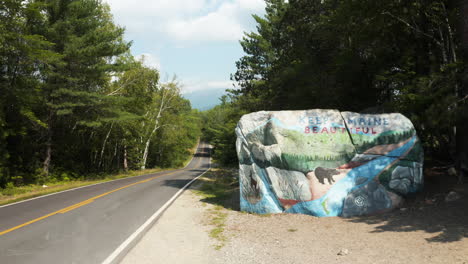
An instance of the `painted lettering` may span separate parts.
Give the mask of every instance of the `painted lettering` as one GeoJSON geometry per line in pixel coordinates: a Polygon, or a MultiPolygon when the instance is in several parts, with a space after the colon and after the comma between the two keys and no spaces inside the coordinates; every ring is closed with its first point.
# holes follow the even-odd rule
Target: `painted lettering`
{"type": "Polygon", "coordinates": [[[318,125],[322,124],[320,117],[316,117],[316,125],[318,125]]]}
{"type": "Polygon", "coordinates": [[[382,125],[382,119],[380,118],[374,118],[374,124],[375,126],[380,125],[378,126],[382,125]]]}

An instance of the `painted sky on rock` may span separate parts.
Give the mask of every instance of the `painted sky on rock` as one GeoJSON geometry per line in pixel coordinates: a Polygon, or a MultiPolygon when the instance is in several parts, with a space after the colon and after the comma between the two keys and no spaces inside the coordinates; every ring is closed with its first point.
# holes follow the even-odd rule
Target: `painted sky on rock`
{"type": "Polygon", "coordinates": [[[124,0],[103,0],[111,6],[111,11],[117,24],[126,28],[125,39],[133,41],[132,53],[137,56],[145,56],[145,64],[160,69],[163,81],[169,79],[175,74],[183,85],[183,93],[189,96],[191,100],[199,94],[204,96],[206,100],[198,100],[193,107],[205,108],[216,104],[220,90],[231,88],[233,84],[230,80],[230,75],[236,71],[235,63],[243,54],[239,41],[245,32],[255,31],[255,21],[250,14],[264,14],[265,4],[263,0],[124,0]],[[206,96],[211,89],[214,97],[206,96]]]}

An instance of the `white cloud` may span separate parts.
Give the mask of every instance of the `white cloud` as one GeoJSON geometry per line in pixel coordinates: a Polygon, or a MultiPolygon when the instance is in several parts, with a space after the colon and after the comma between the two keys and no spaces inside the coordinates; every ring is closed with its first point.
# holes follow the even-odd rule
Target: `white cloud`
{"type": "Polygon", "coordinates": [[[132,17],[136,17],[143,18],[148,16],[159,17],[167,18],[176,15],[182,15],[191,14],[202,8],[205,4],[206,0],[154,0],[150,1],[144,0],[104,0],[111,6],[113,13],[120,15],[128,15],[132,17]]]}
{"type": "Polygon", "coordinates": [[[221,90],[232,89],[233,87],[233,82],[231,81],[200,81],[198,82],[192,82],[184,83],[182,89],[182,94],[189,94],[196,91],[209,90],[221,90]]]}
{"type": "Polygon", "coordinates": [[[135,56],[137,60],[142,61],[145,66],[156,69],[161,70],[161,64],[159,59],[155,56],[149,53],[145,53],[135,56]]]}
{"type": "Polygon", "coordinates": [[[150,1],[144,0],[105,0],[109,4],[118,24],[125,26],[130,34],[156,35],[161,36],[163,34],[174,42],[185,45],[189,42],[230,41],[238,41],[242,36],[243,32],[252,30],[253,21],[249,15],[255,13],[263,13],[265,5],[264,0],[154,0],[150,1]]]}
{"type": "Polygon", "coordinates": [[[236,3],[237,1],[239,5],[242,9],[253,10],[254,10],[258,12],[262,11],[265,7],[265,3],[264,0],[237,0],[236,3]]]}
{"type": "Polygon", "coordinates": [[[193,41],[197,42],[206,41],[226,41],[237,40],[241,38],[243,33],[242,25],[236,19],[236,6],[229,4],[225,4],[215,11],[202,16],[187,20],[182,19],[173,21],[168,25],[167,33],[176,39],[182,41],[193,41]]]}
{"type": "MultiPolygon", "coordinates": [[[[198,91],[207,90],[212,92],[233,88],[233,82],[222,79],[230,73],[218,73],[208,74],[203,70],[203,66],[211,61],[212,54],[206,54],[207,61],[199,62],[199,56],[193,56],[198,60],[194,61],[190,56],[180,56],[175,48],[183,47],[189,49],[199,44],[209,44],[215,46],[222,43],[222,49],[226,43],[239,46],[236,42],[242,37],[244,31],[251,31],[255,29],[255,21],[251,18],[251,14],[264,14],[265,0],[132,0],[102,0],[109,4],[116,23],[126,28],[126,37],[135,41],[133,48],[136,54],[140,54],[137,58],[145,57],[145,65],[156,68],[161,71],[160,59],[164,62],[171,60],[170,64],[161,66],[168,72],[174,71],[184,75],[177,69],[178,65],[184,65],[183,69],[190,68],[190,65],[195,65],[190,73],[185,75],[181,80],[183,84],[182,93],[186,94],[198,91]],[[205,80],[199,79],[199,75],[204,76],[211,75],[205,80]]],[[[194,49],[194,52],[199,52],[204,49],[194,49]]],[[[230,66],[235,62],[229,61],[230,66]]],[[[215,61],[221,64],[222,60],[215,61]]],[[[226,52],[233,52],[231,49],[226,52]]]]}

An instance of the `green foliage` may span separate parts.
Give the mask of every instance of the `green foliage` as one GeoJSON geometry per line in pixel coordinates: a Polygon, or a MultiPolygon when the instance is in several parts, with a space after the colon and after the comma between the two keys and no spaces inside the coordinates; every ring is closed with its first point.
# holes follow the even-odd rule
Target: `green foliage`
{"type": "Polygon", "coordinates": [[[142,61],[138,61],[129,53],[130,43],[124,40],[124,29],[115,24],[108,5],[99,0],[0,0],[0,95],[0,187],[70,181],[101,177],[107,173],[148,167],[176,167],[182,165],[191,155],[189,149],[193,148],[200,134],[199,113],[191,111],[190,103],[180,96],[180,86],[175,79],[167,83],[161,83],[158,70],[144,66],[142,61]]]}
{"type": "Polygon", "coordinates": [[[164,121],[168,125],[162,128],[160,132],[157,135],[157,140],[154,146],[154,152],[157,153],[149,162],[150,166],[171,167],[182,167],[192,153],[190,151],[195,145],[200,137],[201,129],[200,130],[201,121],[198,112],[195,110],[191,110],[189,101],[180,97],[178,102],[186,106],[184,107],[176,108],[176,111],[171,111],[164,121]]]}
{"type": "Polygon", "coordinates": [[[254,16],[257,23],[257,32],[246,33],[241,43],[245,55],[236,62],[237,70],[232,79],[237,82],[239,89],[231,91],[235,103],[248,111],[322,108],[371,113],[392,112],[401,112],[412,120],[428,154],[443,160],[453,159],[455,140],[454,126],[463,119],[461,104],[462,99],[461,84],[464,61],[460,60],[461,48],[457,32],[462,16],[458,16],[459,10],[455,2],[446,0],[430,1],[349,1],[267,0],[265,17],[254,16]]]}
{"type": "Polygon", "coordinates": [[[238,200],[238,196],[236,200],[236,198],[239,194],[239,180],[236,174],[237,170],[233,169],[221,168],[215,168],[206,173],[203,177],[200,178],[200,181],[203,185],[197,190],[193,191],[204,199],[202,201],[216,206],[216,208],[222,208],[238,210],[239,205],[238,200]]]}
{"type": "Polygon", "coordinates": [[[231,166],[235,166],[238,162],[235,144],[236,135],[235,133],[235,129],[240,118],[244,114],[248,112],[241,108],[238,104],[231,102],[227,96],[223,96],[221,99],[221,104],[209,110],[202,113],[203,123],[203,138],[214,146],[213,153],[213,158],[222,165],[231,166]]]}

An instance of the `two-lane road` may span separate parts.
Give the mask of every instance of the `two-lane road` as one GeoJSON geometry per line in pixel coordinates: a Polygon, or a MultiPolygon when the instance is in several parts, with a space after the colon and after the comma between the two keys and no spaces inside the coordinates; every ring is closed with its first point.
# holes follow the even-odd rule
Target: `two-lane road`
{"type": "Polygon", "coordinates": [[[208,144],[200,144],[196,155],[186,168],[113,181],[76,189],[6,206],[0,207],[0,263],[10,264],[45,263],[101,263],[107,258],[185,185],[208,169],[210,165],[209,150],[208,144]]]}

